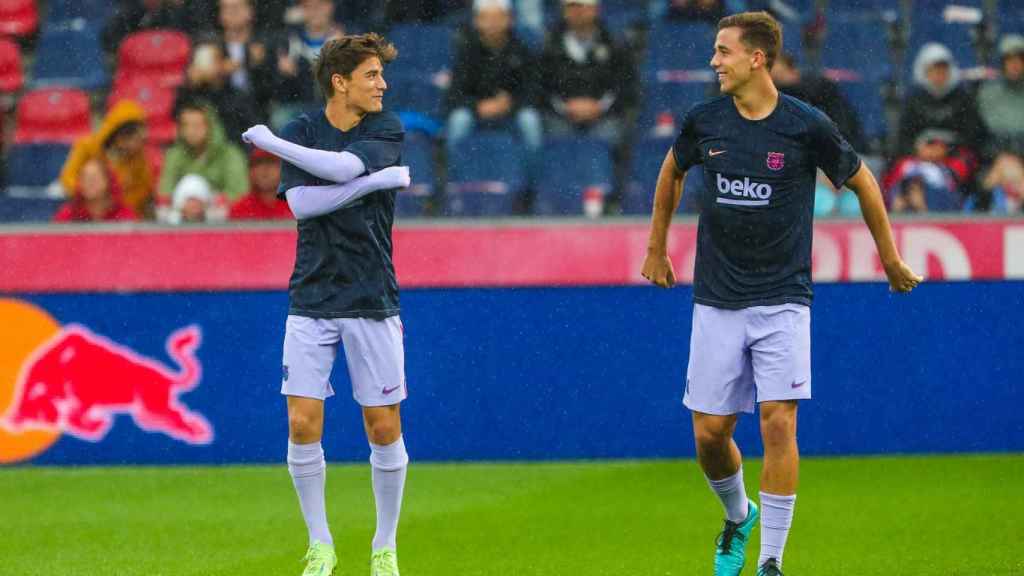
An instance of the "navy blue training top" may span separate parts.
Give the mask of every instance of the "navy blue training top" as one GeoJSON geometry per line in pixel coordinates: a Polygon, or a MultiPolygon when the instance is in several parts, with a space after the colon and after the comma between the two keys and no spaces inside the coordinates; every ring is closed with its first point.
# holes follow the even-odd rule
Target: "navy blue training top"
{"type": "MultiPolygon", "coordinates": [[[[399,314],[398,286],[392,259],[392,229],[397,188],[371,193],[331,213],[298,221],[298,240],[295,265],[289,284],[289,314],[317,318],[361,317],[381,319],[399,314]]],[[[346,151],[360,157],[369,173],[400,164],[404,131],[398,116],[389,112],[369,114],[346,133],[329,124],[325,110],[314,113],[301,115],[284,128],[281,138],[306,147],[330,151],[346,151]]],[[[278,192],[279,196],[295,186],[320,186],[333,184],[310,174],[284,161],[278,192]]]]}
{"type": "Polygon", "coordinates": [[[694,281],[694,301],[703,305],[732,309],[788,303],[810,305],[812,298],[811,268],[812,222],[817,167],[821,169],[838,189],[860,168],[860,159],[825,113],[804,102],[780,92],[778,104],[768,117],[755,121],[741,117],[731,96],[722,96],[693,106],[683,118],[681,132],[672,149],[680,171],[703,164],[704,187],[698,201],[700,211],[694,281]]]}

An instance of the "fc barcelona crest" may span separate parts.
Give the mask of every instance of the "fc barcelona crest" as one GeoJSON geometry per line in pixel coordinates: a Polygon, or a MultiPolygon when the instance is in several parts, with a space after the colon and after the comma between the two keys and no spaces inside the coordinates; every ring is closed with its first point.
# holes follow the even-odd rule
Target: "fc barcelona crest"
{"type": "Polygon", "coordinates": [[[777,171],[782,170],[785,165],[784,154],[776,152],[768,152],[767,157],[767,166],[770,170],[777,171]]]}

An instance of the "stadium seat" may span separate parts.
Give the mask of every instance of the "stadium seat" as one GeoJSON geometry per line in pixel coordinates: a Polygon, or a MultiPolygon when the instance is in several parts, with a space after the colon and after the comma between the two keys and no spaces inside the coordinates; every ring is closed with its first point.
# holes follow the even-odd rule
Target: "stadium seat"
{"type": "Polygon", "coordinates": [[[7,197],[0,195],[0,222],[11,223],[49,222],[60,207],[64,201],[59,199],[32,197],[7,197]]]}
{"type": "Polygon", "coordinates": [[[7,39],[0,38],[0,93],[10,93],[18,91],[23,87],[24,81],[22,69],[20,47],[15,43],[7,39]]]}
{"type": "Polygon", "coordinates": [[[437,118],[442,112],[444,94],[450,85],[452,52],[451,39],[452,32],[449,27],[440,25],[414,25],[404,24],[395,26],[387,37],[399,48],[400,57],[389,66],[385,76],[390,86],[387,94],[388,106],[396,111],[411,110],[437,118]]]}
{"type": "MultiPolygon", "coordinates": [[[[632,163],[622,199],[622,212],[628,215],[650,215],[652,209],[656,182],[666,154],[674,143],[674,139],[669,138],[643,139],[634,148],[632,163]]],[[[697,195],[703,184],[703,171],[698,167],[688,171],[684,186],[684,194],[680,204],[679,212],[695,212],[697,195]]]]}
{"type": "Polygon", "coordinates": [[[23,96],[18,104],[16,116],[17,122],[13,141],[19,144],[42,143],[61,143],[70,144],[80,137],[89,133],[92,128],[89,96],[82,90],[70,88],[51,88],[31,91],[23,96]]]}
{"type": "Polygon", "coordinates": [[[642,137],[662,137],[675,136],[678,132],[678,122],[691,106],[706,99],[716,93],[715,86],[710,82],[662,82],[654,81],[645,86],[645,93],[637,123],[638,134],[642,137]]]}
{"type": "Polygon", "coordinates": [[[589,215],[593,216],[600,215],[605,199],[613,187],[612,167],[613,163],[611,152],[606,142],[590,138],[570,138],[547,141],[539,165],[534,211],[537,215],[582,215],[587,211],[585,205],[593,201],[597,212],[589,215]]]}
{"type": "Polygon", "coordinates": [[[407,137],[403,147],[402,163],[410,168],[412,182],[409,188],[398,191],[396,202],[396,214],[401,217],[416,217],[424,215],[427,205],[434,194],[435,175],[432,143],[430,139],[425,137],[407,137]]]}
{"type": "Polygon", "coordinates": [[[648,79],[655,78],[663,82],[682,82],[693,81],[697,78],[706,82],[715,79],[709,63],[712,56],[716,31],[711,25],[703,23],[659,23],[650,30],[647,43],[648,48],[644,66],[644,74],[648,79]]]}
{"type": "Polygon", "coordinates": [[[908,47],[906,64],[904,73],[908,82],[913,81],[913,64],[919,51],[926,43],[937,42],[946,46],[952,53],[960,69],[971,69],[978,65],[977,57],[972,36],[972,32],[976,25],[968,23],[948,22],[944,19],[941,11],[933,12],[916,11],[911,26],[911,32],[908,47]]]}
{"type": "Polygon", "coordinates": [[[147,131],[147,141],[153,144],[162,145],[169,144],[174,141],[176,134],[176,123],[173,115],[175,99],[175,90],[170,87],[137,83],[123,83],[115,86],[108,99],[108,108],[112,108],[117,102],[124,100],[133,100],[142,106],[146,111],[147,131]]]}
{"type": "Polygon", "coordinates": [[[878,13],[855,14],[851,13],[834,14],[830,16],[821,54],[822,65],[827,74],[842,81],[880,81],[891,76],[891,66],[889,62],[889,50],[885,34],[886,24],[878,13]]]}
{"type": "Polygon", "coordinates": [[[109,79],[97,29],[89,26],[48,28],[42,33],[36,53],[33,68],[33,85],[37,87],[48,86],[65,86],[93,90],[106,86],[109,79]]]}
{"type": "Polygon", "coordinates": [[[2,0],[0,4],[0,36],[11,36],[22,38],[30,36],[36,32],[39,22],[37,0],[2,0]]]}
{"type": "Polygon", "coordinates": [[[510,134],[502,132],[479,132],[467,138],[448,156],[448,183],[445,196],[444,211],[447,216],[511,216],[514,204],[527,183],[524,167],[525,151],[518,139],[510,134]]]}
{"type": "Polygon", "coordinates": [[[122,43],[118,51],[118,62],[115,77],[115,87],[124,84],[144,84],[176,87],[183,83],[186,69],[190,56],[191,45],[188,35],[174,30],[148,30],[131,34],[122,43]]]}
{"type": "Polygon", "coordinates": [[[44,188],[57,179],[71,147],[67,144],[53,143],[33,143],[31,144],[16,144],[10,147],[8,155],[8,170],[7,179],[9,188],[44,188]]]}
{"type": "Polygon", "coordinates": [[[107,21],[114,11],[116,4],[109,0],[48,0],[47,26],[53,26],[59,24],[67,23],[77,20],[81,20],[93,25],[101,26],[107,21]]]}
{"type": "Polygon", "coordinates": [[[165,153],[164,149],[159,146],[148,144],[145,147],[144,152],[146,160],[150,167],[153,176],[154,182],[159,182],[159,180],[164,161],[165,153]]]}

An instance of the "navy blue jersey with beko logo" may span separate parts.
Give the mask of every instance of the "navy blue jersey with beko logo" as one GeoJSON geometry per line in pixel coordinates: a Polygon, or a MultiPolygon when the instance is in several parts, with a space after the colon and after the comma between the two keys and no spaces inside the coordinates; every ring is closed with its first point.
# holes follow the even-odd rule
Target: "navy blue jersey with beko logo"
{"type": "Polygon", "coordinates": [[[836,187],[840,187],[860,168],[860,159],[826,114],[804,102],[780,93],[778,104],[768,117],[755,121],[740,116],[731,96],[722,96],[692,107],[683,118],[681,132],[672,149],[678,168],[685,171],[698,164],[703,166],[704,186],[698,202],[700,211],[694,281],[694,301],[703,305],[732,309],[788,303],[810,305],[812,297],[811,272],[812,223],[817,168],[821,168],[836,187]]]}

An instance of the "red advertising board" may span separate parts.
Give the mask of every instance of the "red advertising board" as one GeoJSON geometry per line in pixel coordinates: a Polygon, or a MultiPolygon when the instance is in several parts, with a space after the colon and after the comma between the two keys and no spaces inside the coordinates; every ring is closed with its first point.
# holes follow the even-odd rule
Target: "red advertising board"
{"type": "MultiPolygon", "coordinates": [[[[127,227],[101,228],[53,228],[0,230],[0,292],[174,291],[181,290],[272,290],[285,288],[294,261],[295,227],[215,228],[168,229],[127,227]]],[[[395,232],[395,261],[402,287],[538,286],[622,285],[643,283],[640,272],[647,242],[648,226],[645,221],[623,220],[606,223],[553,222],[537,223],[451,223],[399,226],[395,232]]],[[[1024,220],[909,220],[894,223],[895,238],[905,260],[929,279],[956,280],[987,279],[1024,279],[1024,220]]],[[[813,273],[817,282],[874,281],[883,278],[869,231],[858,221],[825,221],[815,225],[813,273]]],[[[691,281],[697,229],[696,222],[688,220],[673,225],[668,246],[681,282],[691,281]]]]}

